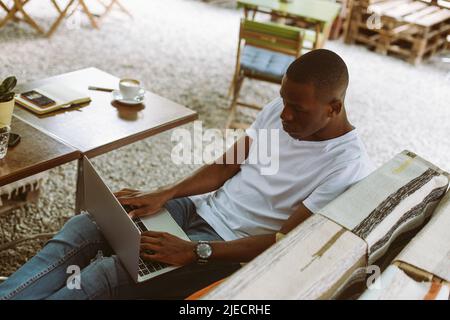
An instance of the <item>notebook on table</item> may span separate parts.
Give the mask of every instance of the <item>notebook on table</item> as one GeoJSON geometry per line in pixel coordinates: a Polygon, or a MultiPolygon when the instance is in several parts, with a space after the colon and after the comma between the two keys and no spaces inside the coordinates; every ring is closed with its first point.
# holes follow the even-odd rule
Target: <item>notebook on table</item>
{"type": "Polygon", "coordinates": [[[91,101],[90,97],[83,93],[61,84],[48,84],[22,93],[16,96],[16,103],[21,106],[37,114],[44,114],[65,108],[84,105],[91,101]]]}

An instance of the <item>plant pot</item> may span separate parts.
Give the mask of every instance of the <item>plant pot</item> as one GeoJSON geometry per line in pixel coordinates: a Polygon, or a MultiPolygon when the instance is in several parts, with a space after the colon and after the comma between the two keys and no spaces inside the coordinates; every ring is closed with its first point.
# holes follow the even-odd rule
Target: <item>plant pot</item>
{"type": "Polygon", "coordinates": [[[12,99],[11,101],[5,102],[0,103],[0,127],[6,126],[10,126],[11,124],[12,116],[14,109],[15,103],[15,99],[12,99]]]}

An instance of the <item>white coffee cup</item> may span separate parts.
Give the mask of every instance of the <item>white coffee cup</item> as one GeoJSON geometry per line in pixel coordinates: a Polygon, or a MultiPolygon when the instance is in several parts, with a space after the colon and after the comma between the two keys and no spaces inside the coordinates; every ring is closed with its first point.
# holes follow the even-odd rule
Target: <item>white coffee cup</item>
{"type": "Polygon", "coordinates": [[[121,79],[119,83],[119,86],[120,92],[123,98],[127,100],[132,100],[136,98],[139,94],[141,90],[141,86],[139,81],[134,79],[121,79]]]}

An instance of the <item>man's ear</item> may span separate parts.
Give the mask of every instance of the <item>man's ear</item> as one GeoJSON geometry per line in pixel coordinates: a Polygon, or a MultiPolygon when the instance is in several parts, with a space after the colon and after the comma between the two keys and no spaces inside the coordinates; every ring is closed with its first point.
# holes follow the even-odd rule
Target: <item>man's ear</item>
{"type": "Polygon", "coordinates": [[[333,99],[330,103],[330,111],[329,116],[332,117],[337,116],[341,112],[343,105],[342,100],[340,99],[333,99]]]}

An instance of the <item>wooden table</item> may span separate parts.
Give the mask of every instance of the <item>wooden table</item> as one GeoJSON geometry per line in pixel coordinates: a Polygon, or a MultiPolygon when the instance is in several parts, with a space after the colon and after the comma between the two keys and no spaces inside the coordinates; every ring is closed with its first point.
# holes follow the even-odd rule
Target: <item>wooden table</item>
{"type": "Polygon", "coordinates": [[[245,17],[248,18],[249,14],[252,13],[254,18],[256,12],[262,12],[281,17],[293,18],[293,20],[305,22],[312,24],[316,33],[315,49],[323,46],[325,40],[328,36],[332,23],[339,13],[341,5],[336,3],[324,0],[294,0],[290,3],[284,3],[277,0],[238,0],[238,7],[243,7],[245,17]],[[319,40],[319,34],[323,32],[323,39],[319,40]]]}
{"type": "Polygon", "coordinates": [[[17,118],[13,117],[11,125],[12,131],[21,135],[21,142],[16,146],[8,149],[6,156],[0,162],[0,186],[2,186],[50,169],[80,158],[81,154],[79,151],[43,133],[17,118]]]}
{"type": "Polygon", "coordinates": [[[111,93],[96,91],[88,91],[88,85],[117,89],[119,78],[95,68],[88,68],[41,80],[31,82],[23,85],[19,85],[17,89],[18,93],[46,84],[58,82],[85,93],[93,99],[89,105],[75,110],[70,110],[54,113],[49,116],[38,116],[23,108],[16,108],[14,114],[21,119],[29,123],[40,130],[61,140],[79,150],[89,158],[102,154],[197,119],[197,113],[185,107],[147,91],[144,105],[125,107],[111,105],[112,97],[111,93]]]}
{"type": "MultiPolygon", "coordinates": [[[[151,136],[197,119],[197,113],[185,107],[147,91],[143,105],[129,106],[112,105],[112,93],[97,91],[88,91],[88,86],[92,85],[97,87],[114,88],[118,87],[119,78],[95,68],[88,68],[17,86],[16,92],[20,93],[46,84],[58,82],[85,93],[91,97],[91,103],[87,106],[76,109],[67,110],[44,116],[38,116],[20,107],[15,108],[15,116],[50,136],[54,137],[59,140],[76,149],[89,158],[97,156],[151,136]]],[[[77,211],[82,208],[83,199],[82,162],[79,160],[77,190],[77,211]]]]}

